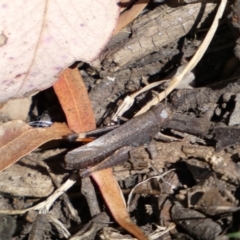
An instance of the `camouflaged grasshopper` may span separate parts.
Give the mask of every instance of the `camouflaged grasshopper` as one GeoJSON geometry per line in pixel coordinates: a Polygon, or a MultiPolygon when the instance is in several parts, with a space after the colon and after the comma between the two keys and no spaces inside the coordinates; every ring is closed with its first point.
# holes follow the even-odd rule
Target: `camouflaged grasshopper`
{"type": "Polygon", "coordinates": [[[79,172],[82,177],[89,176],[92,172],[114,166],[126,160],[129,151],[134,147],[139,146],[145,144],[149,144],[154,137],[158,132],[160,127],[164,129],[164,125],[171,117],[171,110],[167,108],[162,104],[158,104],[146,112],[130,120],[124,124],[108,133],[89,143],[85,145],[75,149],[67,153],[65,157],[65,169],[85,169],[79,172]]]}

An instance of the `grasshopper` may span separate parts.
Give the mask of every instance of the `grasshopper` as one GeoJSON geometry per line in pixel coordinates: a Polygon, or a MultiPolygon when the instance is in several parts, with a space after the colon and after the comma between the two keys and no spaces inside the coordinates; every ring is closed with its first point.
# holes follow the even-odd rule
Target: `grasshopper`
{"type": "Polygon", "coordinates": [[[133,147],[139,146],[145,144],[149,144],[158,132],[160,127],[163,128],[170,118],[171,119],[172,114],[171,110],[162,104],[158,104],[146,112],[130,120],[124,124],[117,128],[109,132],[95,140],[85,145],[75,149],[67,153],[65,157],[65,169],[85,169],[79,173],[83,177],[89,176],[93,171],[95,171],[114,166],[125,161],[128,153],[133,147]]]}

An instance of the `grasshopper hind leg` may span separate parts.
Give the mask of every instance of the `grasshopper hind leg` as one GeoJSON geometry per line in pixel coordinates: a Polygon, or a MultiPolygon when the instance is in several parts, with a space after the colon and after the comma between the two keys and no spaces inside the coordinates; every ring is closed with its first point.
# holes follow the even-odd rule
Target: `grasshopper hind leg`
{"type": "Polygon", "coordinates": [[[98,164],[92,167],[85,169],[79,171],[81,177],[87,177],[91,175],[94,172],[108,168],[118,165],[128,160],[128,152],[133,148],[130,146],[127,146],[123,147],[114,152],[111,156],[108,157],[104,160],[98,164]]]}

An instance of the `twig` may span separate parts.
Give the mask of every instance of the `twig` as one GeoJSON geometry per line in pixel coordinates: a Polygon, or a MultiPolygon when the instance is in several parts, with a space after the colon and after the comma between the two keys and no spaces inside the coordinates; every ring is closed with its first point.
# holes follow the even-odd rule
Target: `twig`
{"type": "Polygon", "coordinates": [[[160,81],[159,81],[149,84],[140,90],[134,93],[129,96],[126,96],[120,106],[119,106],[117,111],[112,118],[112,121],[116,122],[120,116],[122,116],[124,112],[126,112],[133,104],[136,97],[142,93],[151,89],[159,85],[168,81],[170,80],[162,80],[160,81]]]}
{"type": "Polygon", "coordinates": [[[129,194],[127,202],[127,208],[129,212],[129,207],[132,196],[132,195],[137,187],[142,184],[152,179],[158,179],[158,180],[162,178],[167,174],[170,172],[175,170],[176,169],[172,169],[164,173],[159,176],[157,176],[151,177],[139,183],[133,188],[129,194]]]}
{"type": "Polygon", "coordinates": [[[183,78],[185,74],[191,71],[198,63],[204,54],[210,43],[215,33],[219,23],[219,20],[222,16],[226,6],[227,2],[227,0],[221,0],[219,7],[213,22],[205,38],[197,51],[193,57],[180,74],[173,77],[169,85],[165,91],[161,92],[158,96],[153,99],[138,112],[134,115],[136,116],[141,114],[145,112],[153,106],[160,102],[161,101],[167,96],[179,85],[183,78]]]}
{"type": "Polygon", "coordinates": [[[47,213],[52,205],[58,197],[59,197],[73,185],[75,184],[78,177],[76,174],[74,174],[62,185],[49,197],[43,202],[40,203],[35,206],[26,209],[20,210],[0,210],[0,213],[13,215],[18,214],[23,214],[31,210],[39,210],[39,212],[40,214],[47,213]]]}

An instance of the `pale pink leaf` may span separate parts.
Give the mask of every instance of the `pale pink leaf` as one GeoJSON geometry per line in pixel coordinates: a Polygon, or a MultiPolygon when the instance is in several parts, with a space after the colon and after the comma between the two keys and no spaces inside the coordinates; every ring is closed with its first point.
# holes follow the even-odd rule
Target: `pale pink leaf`
{"type": "Polygon", "coordinates": [[[10,98],[20,97],[27,93],[45,89],[49,87],[55,82],[60,71],[77,60],[82,60],[90,63],[98,55],[109,39],[114,28],[118,17],[119,8],[116,0],[53,0],[49,1],[37,0],[14,0],[8,1],[4,0],[0,0],[0,86],[0,103],[10,98]]]}

